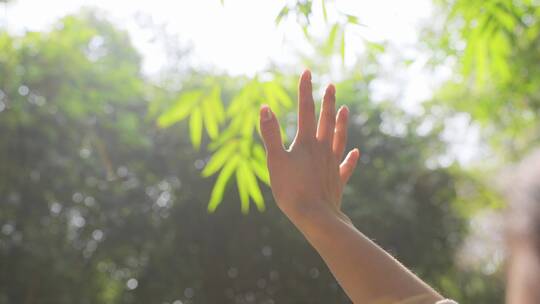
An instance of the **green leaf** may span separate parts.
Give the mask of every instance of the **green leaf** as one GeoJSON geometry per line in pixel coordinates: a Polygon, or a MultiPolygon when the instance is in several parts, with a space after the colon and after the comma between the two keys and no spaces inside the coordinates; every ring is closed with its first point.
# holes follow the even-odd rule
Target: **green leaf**
{"type": "Polygon", "coordinates": [[[307,26],[303,26],[301,27],[305,38],[309,41],[311,41],[311,37],[308,30],[308,26],[306,25],[307,26]]]}
{"type": "Polygon", "coordinates": [[[242,116],[243,124],[241,131],[241,134],[246,138],[250,138],[253,136],[253,132],[256,125],[258,121],[257,118],[257,113],[254,112],[256,111],[246,111],[246,112],[243,118],[242,116]]]}
{"type": "Polygon", "coordinates": [[[226,129],[222,132],[221,133],[219,137],[208,145],[209,150],[213,150],[217,149],[222,145],[226,143],[226,142],[238,137],[238,133],[240,129],[242,121],[241,119],[233,119],[228,125],[226,129]]]}
{"type": "Polygon", "coordinates": [[[218,122],[218,123],[222,123],[225,119],[225,113],[223,105],[223,102],[221,98],[221,90],[219,86],[216,86],[212,91],[209,98],[216,118],[218,122]]]}
{"type": "Polygon", "coordinates": [[[255,78],[244,86],[242,90],[233,98],[227,110],[227,116],[231,117],[235,117],[238,115],[243,115],[246,113],[242,113],[245,111],[246,107],[251,106],[253,102],[256,98],[260,97],[260,85],[259,81],[255,78]]]}
{"type": "Polygon", "coordinates": [[[476,80],[479,87],[483,87],[487,78],[488,68],[489,68],[487,58],[488,53],[487,46],[487,41],[480,41],[476,48],[475,56],[476,80]]]}
{"type": "Polygon", "coordinates": [[[324,48],[324,53],[328,55],[331,54],[334,49],[335,45],[336,39],[337,34],[340,27],[338,23],[335,23],[332,27],[329,33],[329,35],[325,43],[324,48]]]}
{"type": "Polygon", "coordinates": [[[495,35],[491,41],[490,49],[498,51],[493,51],[492,58],[492,67],[494,74],[499,76],[503,81],[507,81],[511,79],[512,75],[511,70],[509,63],[506,59],[509,55],[510,51],[509,43],[506,39],[506,36],[500,32],[495,35]]]}
{"type": "Polygon", "coordinates": [[[188,116],[191,112],[196,103],[197,103],[202,95],[202,91],[193,91],[182,94],[176,103],[168,110],[164,113],[159,116],[157,121],[160,127],[165,128],[170,126],[182,120],[188,116]]]}
{"type": "Polygon", "coordinates": [[[370,50],[377,53],[381,53],[385,51],[385,46],[382,44],[381,43],[367,42],[366,45],[370,50]]]}
{"type": "Polygon", "coordinates": [[[298,1],[296,7],[298,12],[302,13],[302,14],[306,19],[307,24],[310,24],[310,18],[312,11],[312,0],[308,0],[304,1],[298,1]]]}
{"type": "Polygon", "coordinates": [[[238,146],[238,141],[234,141],[224,145],[219,150],[214,153],[202,172],[202,176],[207,177],[213,174],[219,170],[226,163],[236,150],[238,146]]]}
{"type": "Polygon", "coordinates": [[[209,95],[208,97],[202,104],[202,109],[204,124],[206,128],[207,133],[211,139],[215,139],[218,137],[219,133],[219,123],[217,118],[213,109],[212,101],[209,95]]]}
{"type": "Polygon", "coordinates": [[[192,113],[190,117],[190,135],[192,144],[194,148],[198,150],[200,147],[201,140],[202,134],[203,123],[201,110],[197,107],[192,113]]]}
{"type": "Polygon", "coordinates": [[[250,151],[253,144],[253,138],[251,137],[244,137],[242,141],[241,140],[239,146],[240,154],[245,158],[249,158],[250,156],[250,151]]]}
{"type": "Polygon", "coordinates": [[[325,0],[321,0],[322,4],[322,9],[324,20],[327,24],[328,21],[328,18],[327,11],[325,3],[326,2],[325,0]]]}
{"type": "Polygon", "coordinates": [[[351,24],[360,25],[358,17],[353,15],[346,14],[347,19],[347,23],[351,24]]]}
{"type": "Polygon", "coordinates": [[[251,159],[250,162],[251,167],[254,172],[259,179],[263,182],[268,185],[270,185],[269,173],[267,169],[266,162],[255,159],[251,159]]]}
{"type": "Polygon", "coordinates": [[[246,89],[243,89],[243,90],[233,97],[228,107],[226,112],[227,116],[232,117],[233,117],[238,113],[239,113],[246,99],[245,96],[246,95],[244,91],[246,89]]]}
{"type": "Polygon", "coordinates": [[[249,191],[248,178],[246,175],[245,163],[242,161],[239,165],[236,171],[236,174],[237,186],[241,203],[241,211],[245,214],[249,212],[249,191]]]}
{"type": "Polygon", "coordinates": [[[253,146],[253,154],[255,158],[256,159],[262,162],[266,162],[266,153],[264,149],[261,144],[257,144],[253,146]]]}
{"type": "Polygon", "coordinates": [[[279,109],[278,102],[286,109],[290,108],[293,104],[292,100],[283,87],[275,81],[271,81],[264,84],[263,89],[265,96],[268,100],[270,102],[270,106],[273,108],[274,112],[279,113],[279,109]]]}
{"type": "Polygon", "coordinates": [[[261,191],[256,178],[253,172],[252,168],[248,162],[243,162],[239,169],[244,171],[243,175],[250,195],[252,198],[259,211],[265,211],[264,199],[262,195],[261,191]]]}
{"type": "Polygon", "coordinates": [[[290,10],[288,6],[286,4],[280,11],[275,20],[275,24],[278,25],[279,25],[282,20],[282,19],[288,15],[290,10]]]}
{"type": "Polygon", "coordinates": [[[500,3],[492,2],[487,7],[488,11],[492,13],[498,25],[503,27],[509,31],[513,31],[516,25],[517,21],[510,11],[500,3]]]}
{"type": "Polygon", "coordinates": [[[219,204],[220,204],[223,198],[224,191],[228,181],[234,172],[237,167],[240,158],[239,156],[235,156],[227,163],[221,171],[216,181],[212,190],[211,197],[208,206],[208,212],[214,212],[219,204]]]}
{"type": "Polygon", "coordinates": [[[345,63],[345,30],[343,30],[341,34],[340,52],[342,61],[343,66],[345,63]]]}

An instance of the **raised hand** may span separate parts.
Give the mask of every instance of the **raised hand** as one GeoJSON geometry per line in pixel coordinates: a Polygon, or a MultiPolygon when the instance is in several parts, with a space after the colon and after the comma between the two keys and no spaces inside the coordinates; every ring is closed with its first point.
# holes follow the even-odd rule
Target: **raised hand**
{"type": "Polygon", "coordinates": [[[278,205],[319,253],[349,297],[355,303],[395,303],[432,304],[442,299],[440,295],[355,228],[340,209],[342,190],[353,172],[359,157],[359,151],[354,149],[341,161],[346,144],[348,112],[347,107],[342,107],[335,113],[335,88],[332,84],[326,88],[318,124],[316,124],[310,72],[306,70],[300,78],[298,108],[298,129],[295,139],[288,150],[284,149],[280,135],[279,125],[275,116],[266,105],[261,108],[261,132],[266,148],[272,191],[278,205]]]}
{"type": "Polygon", "coordinates": [[[296,136],[288,151],[284,148],[277,119],[269,107],[265,105],[261,107],[260,116],[260,123],[262,136],[267,152],[267,161],[273,195],[278,205],[287,216],[296,224],[324,215],[336,216],[347,221],[349,220],[340,210],[342,191],[344,186],[352,174],[360,154],[358,149],[352,149],[342,161],[347,138],[347,123],[349,114],[348,107],[342,106],[336,113],[335,106],[335,88],[331,83],[326,89],[323,99],[319,120],[317,125],[314,111],[315,107],[312,94],[311,73],[305,70],[299,81],[298,117],[298,126],[296,136]]]}

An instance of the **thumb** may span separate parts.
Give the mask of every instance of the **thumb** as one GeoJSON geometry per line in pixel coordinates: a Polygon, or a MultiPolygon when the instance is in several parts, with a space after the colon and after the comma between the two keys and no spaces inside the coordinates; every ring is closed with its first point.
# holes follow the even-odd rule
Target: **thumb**
{"type": "Polygon", "coordinates": [[[262,138],[267,152],[267,157],[270,158],[278,157],[284,154],[285,151],[282,143],[279,125],[277,120],[274,114],[267,105],[263,105],[260,110],[260,126],[262,138]]]}

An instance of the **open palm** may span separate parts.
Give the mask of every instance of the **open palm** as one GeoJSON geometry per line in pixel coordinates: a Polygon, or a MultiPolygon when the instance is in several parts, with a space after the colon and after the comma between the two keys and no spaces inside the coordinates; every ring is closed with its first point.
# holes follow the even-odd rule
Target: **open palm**
{"type": "Polygon", "coordinates": [[[336,115],[335,102],[335,87],[330,84],[326,89],[323,100],[318,125],[316,124],[315,109],[312,93],[311,75],[310,71],[305,71],[300,78],[299,87],[298,112],[298,126],[295,138],[288,150],[284,148],[277,119],[268,106],[261,107],[260,119],[261,131],[267,154],[267,164],[269,169],[272,192],[277,203],[287,216],[297,219],[317,213],[332,213],[346,219],[340,210],[341,198],[343,188],[353,172],[360,154],[358,149],[352,149],[342,162],[347,136],[348,108],[344,106],[339,109],[336,115]]]}

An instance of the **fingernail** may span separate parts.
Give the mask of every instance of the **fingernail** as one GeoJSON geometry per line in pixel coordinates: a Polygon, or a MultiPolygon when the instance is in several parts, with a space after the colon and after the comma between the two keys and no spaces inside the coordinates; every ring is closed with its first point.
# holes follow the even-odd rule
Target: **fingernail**
{"type": "Polygon", "coordinates": [[[329,84],[326,90],[327,94],[329,94],[334,95],[335,93],[335,86],[333,84],[329,84]]]}
{"type": "Polygon", "coordinates": [[[272,113],[270,109],[267,105],[262,105],[261,108],[261,117],[263,122],[269,121],[272,117],[272,113]]]}
{"type": "Polygon", "coordinates": [[[348,115],[348,111],[349,113],[347,106],[343,105],[341,106],[340,106],[337,112],[340,117],[347,117],[348,115]]]}
{"type": "Polygon", "coordinates": [[[311,74],[310,70],[306,69],[303,73],[303,78],[306,80],[311,80],[311,74]]]}

